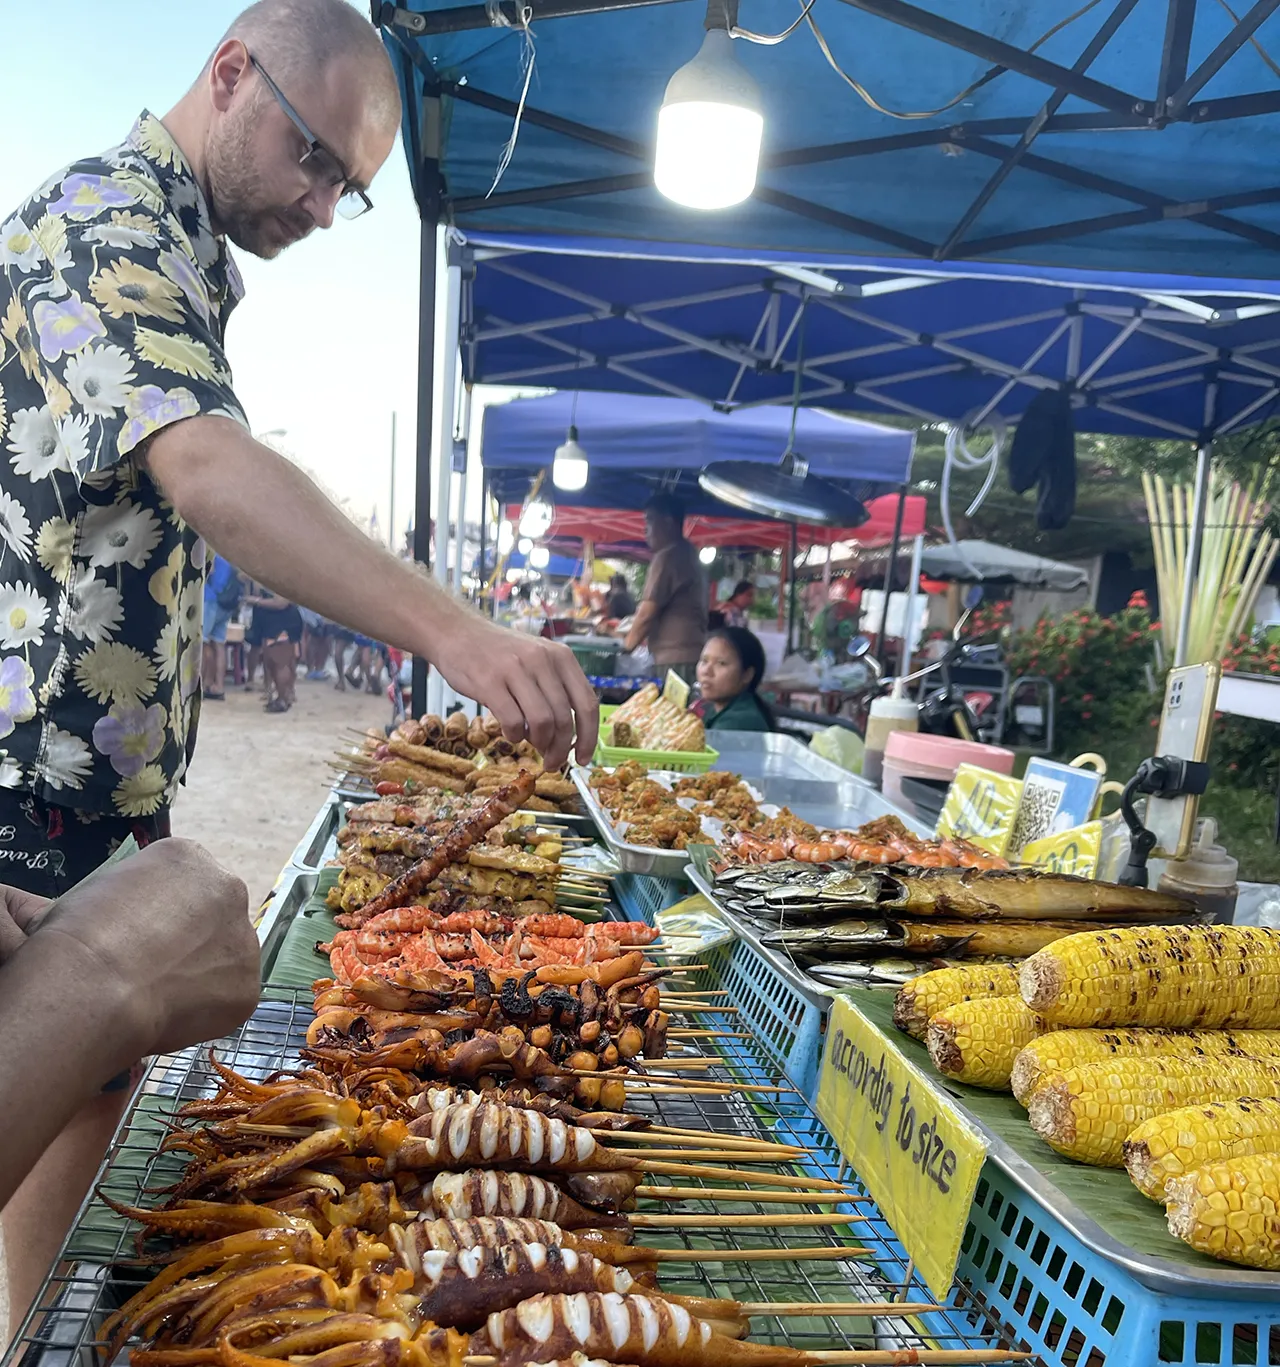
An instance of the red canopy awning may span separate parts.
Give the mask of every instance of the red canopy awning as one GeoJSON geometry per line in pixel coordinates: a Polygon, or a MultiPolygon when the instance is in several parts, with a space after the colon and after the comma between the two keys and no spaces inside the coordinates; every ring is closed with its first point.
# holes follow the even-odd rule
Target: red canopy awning
{"type": "MultiPolygon", "coordinates": [[[[605,545],[644,544],[644,514],[638,511],[566,506],[557,506],[547,540],[589,540],[596,545],[598,555],[605,545]]],[[[782,550],[790,546],[790,525],[784,522],[744,518],[695,515],[686,518],[685,535],[694,545],[759,550],[782,550]]],[[[803,548],[840,542],[855,542],[868,548],[885,546],[891,541],[899,495],[891,494],[869,500],[866,506],[871,518],[860,527],[847,529],[806,526],[797,528],[799,546],[803,548]]],[[[926,499],[918,494],[906,497],[901,535],[904,541],[924,532],[926,499]]],[[[520,508],[512,504],[504,513],[514,524],[519,522],[520,508]]]]}

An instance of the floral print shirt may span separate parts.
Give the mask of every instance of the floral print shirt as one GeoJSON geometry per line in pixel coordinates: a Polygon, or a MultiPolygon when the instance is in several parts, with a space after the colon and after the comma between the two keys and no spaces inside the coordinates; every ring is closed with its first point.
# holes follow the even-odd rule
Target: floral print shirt
{"type": "Polygon", "coordinates": [[[244,423],[223,349],[224,325],[244,290],[224,242],[213,235],[203,191],[160,120],[144,111],[123,145],[57,173],[8,219],[0,215],[0,786],[31,791],[47,802],[97,813],[140,818],[170,805],[189,758],[198,719],[205,546],[168,503],[140,461],[142,443],[168,424],[199,414],[220,414],[244,423]]]}

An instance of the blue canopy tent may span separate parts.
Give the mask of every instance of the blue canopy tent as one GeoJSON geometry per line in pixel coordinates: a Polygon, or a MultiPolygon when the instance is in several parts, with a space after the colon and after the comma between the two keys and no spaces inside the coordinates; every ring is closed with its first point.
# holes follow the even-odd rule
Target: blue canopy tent
{"type": "MultiPolygon", "coordinates": [[[[417,557],[428,559],[430,446],[448,449],[454,415],[432,401],[436,312],[443,316],[445,395],[449,394],[458,328],[503,327],[513,290],[500,290],[499,307],[473,316],[461,295],[466,254],[456,245],[438,282],[436,227],[443,222],[472,231],[570,233],[606,240],[681,242],[693,237],[757,258],[763,251],[813,262],[826,255],[868,250],[932,263],[960,257],[1043,263],[1079,272],[1145,264],[1161,273],[1280,274],[1280,184],[1269,169],[1280,97],[1268,72],[1278,0],[1258,0],[1242,14],[1193,0],[1107,0],[1072,11],[974,0],[958,23],[942,0],[827,0],[796,15],[782,0],[756,0],[734,21],[761,34],[796,29],[779,45],[734,44],[764,91],[766,134],[760,181],[751,200],[730,212],[697,215],[663,200],[652,187],[651,140],[666,80],[698,49],[704,7],[656,0],[488,0],[423,9],[373,3],[405,95],[404,141],[422,221],[417,557]]],[[[896,333],[891,326],[849,360],[872,363],[877,344],[901,361],[911,346],[944,356],[923,411],[896,386],[831,376],[806,361],[804,403],[957,417],[977,407],[1024,406],[1041,345],[1079,355],[1087,345],[1093,314],[1007,362],[983,352],[971,361],[960,322],[941,340],[933,321],[896,333]]],[[[663,331],[652,294],[646,347],[597,360],[575,337],[544,330],[550,349],[576,356],[574,386],[713,393],[715,402],[777,402],[786,390],[788,328],[762,316],[748,358],[722,348],[738,385],[703,379],[714,336],[663,331]],[[675,379],[618,384],[637,361],[661,364],[665,348],[679,372],[675,379]]],[[[1235,404],[1209,361],[1215,339],[1206,346],[1201,415],[1140,428],[1200,439],[1267,414],[1269,391],[1235,404]]],[[[1124,417],[1136,384],[1187,368],[1184,355],[1168,355],[1089,408],[1098,423],[1124,417]]],[[[589,315],[622,294],[612,286],[576,303],[589,315]]],[[[1101,362],[1098,370],[1138,331],[1131,316],[1101,362]]],[[[1156,300],[1144,324],[1172,323],[1156,300]]],[[[1019,329],[1006,309],[1006,340],[1016,349],[1019,329]]],[[[1173,279],[1181,300],[1194,287],[1173,279]]]]}
{"type": "MultiPolygon", "coordinates": [[[[700,491],[695,480],[702,467],[715,460],[734,459],[776,464],[787,446],[791,414],[776,406],[727,415],[693,400],[614,394],[560,392],[543,398],[519,400],[486,408],[483,426],[483,452],[487,479],[500,504],[521,502],[534,472],[546,468],[572,421],[589,456],[589,480],[581,492],[555,491],[556,502],[579,506],[633,509],[642,507],[659,480],[668,491],[678,492],[689,513],[724,514],[731,511],[722,503],[700,491]]],[[[797,414],[796,447],[809,462],[812,473],[845,482],[862,498],[873,496],[881,486],[898,486],[909,476],[914,433],[804,409],[797,414]]]]}

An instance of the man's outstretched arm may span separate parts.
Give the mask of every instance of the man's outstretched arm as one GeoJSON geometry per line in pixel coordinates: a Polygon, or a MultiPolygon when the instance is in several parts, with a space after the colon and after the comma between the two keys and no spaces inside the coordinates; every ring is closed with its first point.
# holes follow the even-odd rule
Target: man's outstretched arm
{"type": "Polygon", "coordinates": [[[367,635],[431,661],[455,690],[488,706],[510,740],[529,739],[554,769],[567,759],[576,731],[578,759],[586,763],[594,748],[598,725],[598,701],[569,650],[563,645],[500,628],[442,592],[435,583],[370,540],[343,515],[309,478],[273,449],[254,440],[238,423],[222,417],[200,416],[168,426],[149,440],[145,465],[180,515],[229,561],[282,596],[367,635]]]}

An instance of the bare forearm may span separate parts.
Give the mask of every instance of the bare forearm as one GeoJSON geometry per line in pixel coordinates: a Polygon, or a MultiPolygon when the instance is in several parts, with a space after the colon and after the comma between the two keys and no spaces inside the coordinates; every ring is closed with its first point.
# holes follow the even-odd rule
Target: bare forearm
{"type": "Polygon", "coordinates": [[[149,469],[184,519],[224,556],[254,580],[266,584],[284,600],[297,603],[374,638],[431,659],[431,644],[466,612],[424,575],[374,543],[347,519],[301,470],[227,419],[200,418],[161,433],[149,454],[149,469]]]}
{"type": "Polygon", "coordinates": [[[634,617],[633,623],[624,643],[626,650],[630,651],[634,650],[647,639],[652,624],[657,614],[656,609],[651,601],[646,601],[641,604],[634,617]]]}
{"type": "Polygon", "coordinates": [[[0,1104],[0,1114],[22,1121],[7,1124],[0,1150],[0,1207],[4,1206],[30,1170],[82,1107],[98,1094],[107,1081],[129,1067],[150,1048],[129,1002],[109,985],[111,980],[89,952],[71,938],[53,929],[36,932],[0,969],[0,1104]]]}

